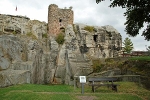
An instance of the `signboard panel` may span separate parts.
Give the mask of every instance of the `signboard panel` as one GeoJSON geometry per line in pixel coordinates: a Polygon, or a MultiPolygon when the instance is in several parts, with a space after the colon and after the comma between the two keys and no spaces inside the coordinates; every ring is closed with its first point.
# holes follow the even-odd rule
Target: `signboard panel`
{"type": "Polygon", "coordinates": [[[79,76],[80,80],[80,83],[86,83],[86,76],[79,76]]]}

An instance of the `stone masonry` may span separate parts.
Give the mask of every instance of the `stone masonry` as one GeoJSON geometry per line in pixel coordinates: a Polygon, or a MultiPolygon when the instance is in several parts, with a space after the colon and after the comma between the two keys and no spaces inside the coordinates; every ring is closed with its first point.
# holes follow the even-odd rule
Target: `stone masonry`
{"type": "Polygon", "coordinates": [[[51,36],[55,35],[54,36],[60,33],[61,31],[61,29],[65,29],[68,24],[71,24],[72,26],[73,22],[73,10],[72,12],[71,7],[68,9],[64,8],[66,9],[62,9],[58,8],[58,6],[54,4],[50,4],[52,5],[49,5],[48,12],[48,28],[49,32],[48,32],[50,36],[51,36]]]}

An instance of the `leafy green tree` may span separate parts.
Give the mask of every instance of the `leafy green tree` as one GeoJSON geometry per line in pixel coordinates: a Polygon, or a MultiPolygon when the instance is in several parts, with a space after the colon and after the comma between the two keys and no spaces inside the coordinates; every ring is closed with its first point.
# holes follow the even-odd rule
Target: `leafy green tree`
{"type": "Polygon", "coordinates": [[[134,46],[133,48],[133,44],[131,40],[132,39],[130,39],[127,37],[126,37],[123,43],[124,47],[124,51],[128,53],[129,53],[133,50],[134,46]]]}
{"type": "MultiPolygon", "coordinates": [[[[126,27],[125,31],[128,32],[126,33],[132,36],[135,36],[139,34],[139,30],[144,27],[144,24],[148,25],[147,26],[144,30],[142,34],[145,38],[145,39],[149,41],[150,39],[150,0],[109,0],[112,1],[109,7],[119,7],[126,8],[126,13],[125,11],[124,16],[126,16],[127,21],[125,23],[126,27]]],[[[106,1],[104,0],[96,0],[96,3],[98,3],[102,1],[106,1]]]]}

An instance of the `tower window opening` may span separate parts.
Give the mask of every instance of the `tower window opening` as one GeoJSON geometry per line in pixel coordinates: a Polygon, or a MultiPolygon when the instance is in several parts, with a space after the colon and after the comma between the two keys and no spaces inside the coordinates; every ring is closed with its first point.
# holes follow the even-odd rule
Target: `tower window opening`
{"type": "Polygon", "coordinates": [[[62,22],[62,19],[59,19],[59,22],[62,22]]]}

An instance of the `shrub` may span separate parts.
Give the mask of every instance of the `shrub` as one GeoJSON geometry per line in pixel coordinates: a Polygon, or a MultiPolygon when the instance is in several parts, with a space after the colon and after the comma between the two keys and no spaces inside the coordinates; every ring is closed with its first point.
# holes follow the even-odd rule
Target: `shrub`
{"type": "Polygon", "coordinates": [[[48,37],[46,33],[44,34],[42,34],[42,38],[47,38],[48,37]]]}
{"type": "Polygon", "coordinates": [[[64,37],[65,37],[63,33],[59,33],[56,38],[56,42],[59,44],[63,44],[65,40],[64,37]]]}
{"type": "Polygon", "coordinates": [[[104,65],[102,64],[100,60],[94,60],[92,61],[93,63],[93,68],[94,72],[100,72],[102,68],[104,65]]]}
{"type": "Polygon", "coordinates": [[[15,35],[17,34],[16,31],[11,32],[15,35]]]}
{"type": "Polygon", "coordinates": [[[92,32],[96,29],[92,26],[86,26],[85,25],[84,30],[91,32],[92,32]]]}

